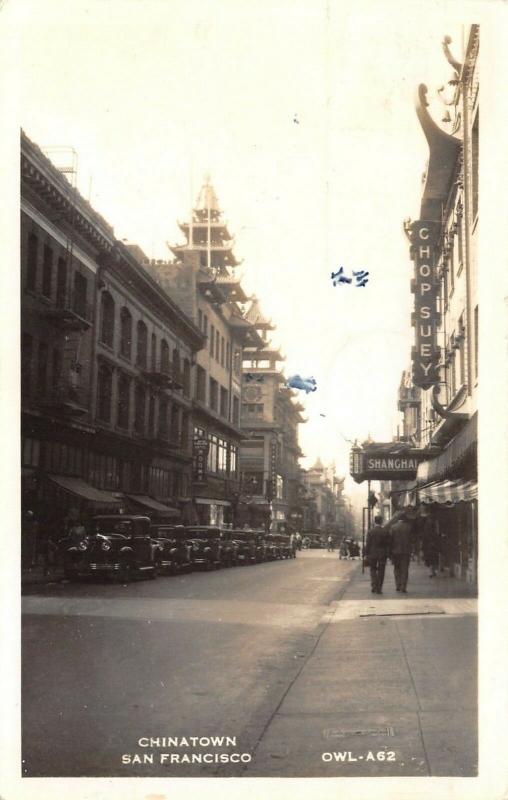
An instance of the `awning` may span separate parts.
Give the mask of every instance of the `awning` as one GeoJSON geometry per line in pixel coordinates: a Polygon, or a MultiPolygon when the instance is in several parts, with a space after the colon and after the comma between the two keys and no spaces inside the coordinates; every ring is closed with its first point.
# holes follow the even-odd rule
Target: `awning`
{"type": "Polygon", "coordinates": [[[419,464],[417,470],[417,483],[422,484],[446,478],[458,478],[457,472],[468,458],[474,460],[476,455],[477,433],[477,413],[475,413],[462,429],[451,441],[444,451],[433,459],[425,461],[419,464]]]}
{"type": "Polygon", "coordinates": [[[156,511],[160,516],[175,517],[180,517],[181,512],[177,509],[168,506],[148,496],[142,495],[127,495],[127,497],[142,506],[152,511],[156,511]]]}
{"type": "Polygon", "coordinates": [[[73,477],[54,475],[47,475],[48,479],[66,491],[84,500],[93,505],[120,506],[122,501],[109,492],[97,489],[90,484],[79,478],[73,477]]]}
{"type": "Polygon", "coordinates": [[[418,490],[419,499],[421,503],[429,504],[434,503],[447,505],[451,506],[459,502],[468,502],[477,499],[478,494],[476,481],[443,481],[422,488],[418,490]]]}

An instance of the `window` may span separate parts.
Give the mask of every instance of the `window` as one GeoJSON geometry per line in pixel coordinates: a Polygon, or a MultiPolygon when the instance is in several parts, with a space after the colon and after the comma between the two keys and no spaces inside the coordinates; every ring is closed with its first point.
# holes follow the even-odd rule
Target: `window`
{"type": "Polygon", "coordinates": [[[238,447],[235,445],[230,445],[230,450],[229,473],[231,477],[236,477],[237,473],[238,455],[238,447]]]}
{"type": "Polygon", "coordinates": [[[138,367],[146,368],[147,364],[148,335],[146,324],[142,321],[138,321],[137,326],[137,355],[136,362],[138,367]]]}
{"type": "Polygon", "coordinates": [[[48,357],[48,345],[44,342],[40,342],[38,350],[37,384],[37,393],[43,396],[46,394],[47,388],[48,357]]]}
{"type": "Polygon", "coordinates": [[[459,358],[460,380],[460,386],[465,385],[467,382],[466,378],[465,349],[465,331],[464,320],[463,315],[460,316],[458,325],[459,331],[459,358]]]}
{"type": "Polygon", "coordinates": [[[233,365],[234,373],[239,376],[241,375],[241,367],[242,363],[241,356],[241,350],[236,348],[235,349],[233,359],[233,365]]]}
{"type": "Polygon", "coordinates": [[[169,374],[169,347],[167,342],[164,338],[161,342],[161,371],[165,374],[169,374]]]}
{"type": "Polygon", "coordinates": [[[137,433],[142,435],[145,431],[145,416],[146,394],[145,387],[141,384],[137,384],[135,391],[135,409],[134,428],[137,433]]]}
{"type": "Polygon", "coordinates": [[[101,318],[100,341],[110,347],[113,347],[114,339],[115,307],[114,301],[109,292],[103,292],[101,298],[101,318]]]}
{"type": "Polygon", "coordinates": [[[27,270],[26,285],[27,289],[34,291],[36,289],[37,277],[38,238],[34,233],[30,233],[28,237],[27,258],[27,270]]]}
{"type": "Polygon", "coordinates": [[[478,196],[479,174],[479,115],[477,112],[472,130],[472,189],[473,221],[476,219],[478,212],[478,196]]]}
{"type": "Polygon", "coordinates": [[[129,377],[123,374],[121,374],[118,381],[118,401],[117,424],[120,427],[124,429],[128,429],[130,420],[130,386],[131,382],[129,377]]]}
{"type": "Polygon", "coordinates": [[[264,408],[264,404],[250,404],[242,403],[242,412],[245,416],[250,417],[259,418],[263,416],[264,408]]]}
{"type": "Polygon", "coordinates": [[[97,418],[108,423],[111,418],[111,406],[112,384],[112,369],[105,365],[100,365],[98,372],[97,399],[97,418]]]}
{"type": "Polygon", "coordinates": [[[227,470],[227,465],[228,445],[226,441],[222,439],[218,439],[217,466],[217,470],[219,473],[226,474],[227,470]]]}
{"type": "Polygon", "coordinates": [[[264,475],[263,471],[246,471],[242,473],[242,490],[248,495],[263,495],[264,479],[264,475]]]}
{"type": "Polygon", "coordinates": [[[209,385],[209,405],[212,410],[217,411],[218,409],[218,383],[212,378],[210,378],[209,385]]]}
{"type": "Polygon", "coordinates": [[[227,419],[229,415],[228,402],[228,393],[226,389],[220,386],[220,414],[227,419]]]}
{"type": "Polygon", "coordinates": [[[229,342],[227,342],[226,345],[226,369],[230,370],[231,368],[231,347],[229,342]]]}
{"type": "Polygon", "coordinates": [[[120,314],[120,354],[129,360],[131,356],[132,334],[132,317],[129,311],[126,307],[122,307],[120,314]]]}
{"type": "Polygon", "coordinates": [[[240,421],[239,414],[239,409],[240,407],[239,398],[235,396],[233,398],[233,424],[238,426],[240,421]]]}
{"type": "Polygon", "coordinates": [[[53,251],[48,245],[44,245],[43,254],[42,290],[42,294],[50,299],[52,291],[53,261],[53,251]]]}
{"type": "Polygon", "coordinates": [[[60,257],[57,263],[57,276],[56,299],[56,305],[60,308],[66,307],[67,283],[67,265],[64,258],[60,257]]]}
{"type": "Polygon", "coordinates": [[[167,399],[161,397],[159,404],[159,416],[158,433],[161,438],[167,438],[168,432],[168,403],[167,399]]]}
{"type": "Polygon", "coordinates": [[[190,363],[188,359],[185,359],[183,363],[183,392],[186,397],[190,397],[190,391],[191,387],[190,386],[191,380],[190,363]]]}
{"type": "Polygon", "coordinates": [[[74,280],[74,312],[84,319],[88,319],[89,318],[87,306],[87,288],[88,280],[80,273],[75,271],[74,280]]]}
{"type": "Polygon", "coordinates": [[[215,341],[215,330],[213,324],[210,327],[210,354],[213,358],[214,355],[215,341]]]}
{"type": "Polygon", "coordinates": [[[33,337],[25,333],[22,334],[21,351],[21,389],[23,395],[30,395],[32,388],[32,371],[33,349],[34,346],[33,337]]]}
{"type": "Polygon", "coordinates": [[[184,411],[182,414],[182,421],[181,440],[182,448],[187,448],[189,441],[189,428],[190,416],[188,412],[184,411]]]}
{"type": "Polygon", "coordinates": [[[206,372],[201,366],[197,365],[196,370],[196,398],[199,402],[206,403],[206,372]]]}
{"type": "Polygon", "coordinates": [[[155,334],[151,334],[151,368],[152,372],[156,372],[157,349],[157,342],[155,334]]]}
{"type": "Polygon", "coordinates": [[[35,467],[39,466],[40,452],[40,440],[29,438],[25,438],[23,442],[22,453],[22,462],[23,466],[31,466],[35,467]]]}
{"type": "Polygon", "coordinates": [[[54,391],[59,386],[61,378],[62,362],[62,354],[60,348],[54,348],[52,356],[52,384],[54,391]]]}
{"type": "Polygon", "coordinates": [[[204,314],[203,317],[203,322],[204,324],[203,331],[205,335],[208,335],[208,318],[206,314],[204,314]]]}
{"type": "Polygon", "coordinates": [[[218,330],[216,330],[216,335],[215,333],[216,338],[215,353],[215,357],[218,362],[220,359],[220,335],[218,330]]]}
{"type": "Polygon", "coordinates": [[[224,367],[225,365],[225,342],[224,337],[221,336],[221,350],[220,361],[222,366],[224,367]]]}
{"type": "Polygon", "coordinates": [[[284,493],[284,480],[282,476],[278,475],[276,475],[276,498],[279,499],[283,499],[284,493]]]}
{"type": "Polygon", "coordinates": [[[453,346],[454,338],[455,338],[453,333],[449,341],[449,346],[451,355],[450,366],[450,372],[449,385],[452,399],[456,392],[456,352],[453,346]]]}
{"type": "Polygon", "coordinates": [[[209,435],[209,446],[207,463],[207,467],[210,472],[217,473],[217,465],[218,443],[218,437],[214,435],[209,435]]]}

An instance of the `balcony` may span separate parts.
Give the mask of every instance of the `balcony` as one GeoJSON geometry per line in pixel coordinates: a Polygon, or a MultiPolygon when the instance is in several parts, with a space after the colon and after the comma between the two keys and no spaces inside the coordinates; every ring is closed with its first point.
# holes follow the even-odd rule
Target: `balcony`
{"type": "Polygon", "coordinates": [[[56,324],[68,330],[88,329],[92,325],[93,309],[92,304],[86,302],[82,295],[74,292],[57,294],[56,305],[45,308],[45,315],[49,318],[56,324]]]}
{"type": "Polygon", "coordinates": [[[89,408],[89,402],[87,393],[83,387],[76,387],[70,384],[62,384],[51,391],[48,396],[40,400],[41,405],[55,413],[67,416],[80,416],[88,412],[89,408]]]}
{"type": "Polygon", "coordinates": [[[148,368],[142,369],[142,373],[146,380],[160,388],[164,388],[176,390],[182,390],[184,387],[184,381],[182,372],[170,364],[166,367],[154,366],[148,368]]]}

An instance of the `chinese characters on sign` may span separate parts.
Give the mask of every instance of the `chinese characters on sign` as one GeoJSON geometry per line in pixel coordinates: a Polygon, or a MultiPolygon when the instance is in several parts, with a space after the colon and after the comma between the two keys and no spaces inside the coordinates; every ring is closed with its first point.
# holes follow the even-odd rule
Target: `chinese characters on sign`
{"type": "Polygon", "coordinates": [[[207,439],[199,437],[194,439],[193,444],[194,468],[194,481],[198,483],[201,482],[205,482],[206,478],[207,457],[209,445],[207,439]]]}
{"type": "Polygon", "coordinates": [[[438,285],[435,274],[435,262],[436,244],[439,227],[439,223],[417,220],[411,226],[411,246],[410,253],[415,265],[415,279],[411,283],[411,288],[415,295],[415,310],[411,320],[415,328],[415,346],[412,350],[412,375],[414,385],[425,390],[439,382],[439,370],[440,350],[436,342],[437,337],[436,330],[438,313],[437,308],[438,285]]]}
{"type": "MultiPolygon", "coordinates": [[[[331,275],[333,286],[343,283],[347,284],[351,284],[353,279],[348,277],[344,273],[344,268],[341,266],[337,272],[332,272],[331,275]]],[[[364,287],[368,281],[369,272],[364,270],[360,270],[351,272],[356,281],[355,287],[364,287]]]]}

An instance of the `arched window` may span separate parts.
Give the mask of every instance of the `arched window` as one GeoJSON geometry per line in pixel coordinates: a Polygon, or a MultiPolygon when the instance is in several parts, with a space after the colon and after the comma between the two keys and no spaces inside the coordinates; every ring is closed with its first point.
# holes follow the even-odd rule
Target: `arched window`
{"type": "Polygon", "coordinates": [[[137,324],[137,353],[136,362],[139,367],[146,368],[147,364],[148,333],[147,328],[144,322],[140,320],[137,324]]]}
{"type": "Polygon", "coordinates": [[[132,336],[132,317],[129,311],[126,307],[123,307],[120,314],[120,354],[124,357],[129,359],[131,358],[132,336]]]}
{"type": "Polygon", "coordinates": [[[190,397],[190,393],[191,374],[190,363],[188,359],[185,359],[183,363],[183,390],[186,397],[190,397]]]}
{"type": "Polygon", "coordinates": [[[168,374],[169,372],[169,347],[167,341],[163,339],[161,342],[161,372],[168,374]]]}
{"type": "Polygon", "coordinates": [[[115,305],[111,295],[107,292],[103,292],[101,298],[101,318],[100,341],[110,347],[113,347],[114,337],[115,309],[115,305]]]}
{"type": "Polygon", "coordinates": [[[112,372],[111,368],[104,364],[99,367],[98,373],[97,394],[97,418],[106,422],[110,422],[111,416],[112,377],[112,372]]]}
{"type": "Polygon", "coordinates": [[[129,377],[123,374],[121,374],[118,381],[118,405],[117,422],[118,426],[127,430],[129,428],[130,408],[130,386],[131,382],[129,377]]]}
{"type": "Polygon", "coordinates": [[[135,392],[135,415],[134,426],[137,433],[143,434],[145,430],[145,415],[146,393],[145,387],[141,384],[137,384],[135,392]]]}

